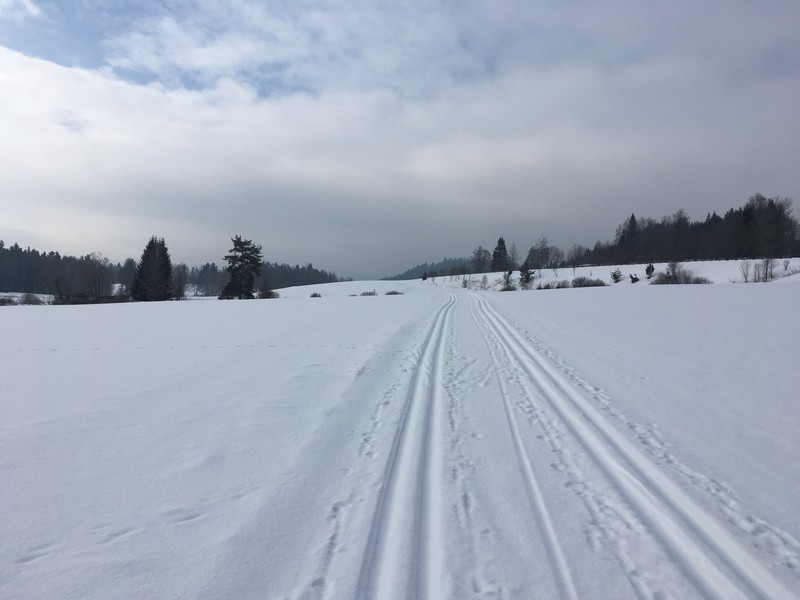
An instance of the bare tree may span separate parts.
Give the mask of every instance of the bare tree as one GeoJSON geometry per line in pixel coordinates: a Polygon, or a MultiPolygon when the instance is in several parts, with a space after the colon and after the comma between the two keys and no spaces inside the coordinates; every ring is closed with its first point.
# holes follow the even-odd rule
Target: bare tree
{"type": "Polygon", "coordinates": [[[739,267],[740,271],[743,277],[745,283],[749,282],[751,269],[751,261],[746,259],[739,262],[739,267]]]}
{"type": "Polygon", "coordinates": [[[188,284],[189,274],[188,266],[184,263],[179,263],[173,267],[173,282],[174,288],[173,293],[173,297],[182,300],[186,295],[186,289],[188,284]]]}
{"type": "Polygon", "coordinates": [[[473,252],[471,259],[472,266],[475,273],[482,273],[486,271],[491,261],[491,253],[486,249],[479,245],[473,252]]]}
{"type": "Polygon", "coordinates": [[[111,264],[109,260],[101,254],[97,253],[93,253],[83,257],[81,268],[84,288],[89,299],[93,302],[98,302],[104,297],[110,295],[111,281],[111,264]]]}
{"type": "Polygon", "coordinates": [[[537,242],[529,251],[526,261],[531,269],[538,270],[540,279],[542,276],[542,270],[549,267],[550,247],[546,237],[542,237],[537,242]]]}
{"type": "Polygon", "coordinates": [[[564,261],[564,252],[559,248],[554,246],[549,248],[548,259],[548,266],[553,272],[557,280],[558,277],[558,270],[561,266],[564,261]]]}
{"type": "Polygon", "coordinates": [[[586,251],[586,250],[582,245],[578,244],[574,244],[567,253],[566,261],[567,265],[573,269],[573,277],[577,276],[576,275],[576,267],[579,266],[586,251]]]}
{"type": "Polygon", "coordinates": [[[767,282],[774,279],[774,269],[778,261],[773,258],[763,258],[761,261],[762,267],[762,271],[763,281],[767,282]]]}
{"type": "Polygon", "coordinates": [[[515,242],[512,240],[509,250],[508,254],[509,262],[509,269],[517,269],[519,265],[520,256],[520,252],[515,242]]]}

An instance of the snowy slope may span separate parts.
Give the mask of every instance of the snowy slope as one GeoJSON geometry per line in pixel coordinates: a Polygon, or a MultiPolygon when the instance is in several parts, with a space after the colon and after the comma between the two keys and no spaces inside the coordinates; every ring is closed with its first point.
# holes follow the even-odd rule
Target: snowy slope
{"type": "Polygon", "coordinates": [[[455,282],[354,282],[282,290],[275,301],[170,303],[72,307],[13,307],[0,310],[0,412],[0,599],[14,598],[791,598],[800,596],[800,466],[797,357],[800,322],[795,316],[800,287],[794,285],[640,286],[502,293],[464,290],[455,282]]]}

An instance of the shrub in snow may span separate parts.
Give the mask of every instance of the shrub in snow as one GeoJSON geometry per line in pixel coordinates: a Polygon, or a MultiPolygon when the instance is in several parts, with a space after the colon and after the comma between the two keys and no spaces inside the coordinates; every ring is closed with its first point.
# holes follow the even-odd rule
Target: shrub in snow
{"type": "Polygon", "coordinates": [[[395,290],[391,290],[386,292],[385,291],[385,295],[393,296],[394,295],[402,295],[402,292],[400,292],[395,290]]]}
{"type": "Polygon", "coordinates": [[[607,283],[600,279],[596,279],[584,276],[580,276],[573,279],[571,284],[573,288],[590,287],[600,287],[607,286],[607,283]]]}
{"type": "Polygon", "coordinates": [[[515,291],[518,289],[513,285],[512,280],[512,275],[513,271],[509,270],[509,271],[505,272],[503,276],[503,284],[500,291],[515,291]]]}
{"type": "Polygon", "coordinates": [[[519,282],[521,287],[525,290],[530,289],[532,283],[533,277],[533,271],[529,267],[527,262],[520,267],[519,276],[519,282]]]}
{"type": "Polygon", "coordinates": [[[361,293],[360,295],[363,296],[377,296],[377,292],[374,290],[370,291],[366,291],[361,293]]]}
{"type": "Polygon", "coordinates": [[[277,299],[280,297],[278,292],[270,290],[261,290],[258,294],[258,299],[277,299]]]}
{"type": "Polygon", "coordinates": [[[631,278],[631,283],[635,283],[639,281],[639,280],[638,276],[631,274],[629,274],[630,280],[631,278]]]}
{"type": "Polygon", "coordinates": [[[703,277],[695,277],[692,272],[686,269],[679,262],[670,262],[665,273],[659,273],[651,282],[651,284],[661,285],[668,284],[709,284],[712,282],[708,279],[703,277]]]}
{"type": "Polygon", "coordinates": [[[618,268],[616,269],[610,273],[612,281],[615,283],[619,283],[620,282],[622,278],[622,274],[621,270],[618,268]]]}
{"type": "Polygon", "coordinates": [[[315,292],[310,295],[311,298],[321,298],[321,294],[317,292],[315,292]]]}
{"type": "Polygon", "coordinates": [[[649,263],[646,268],[645,270],[646,276],[648,280],[652,278],[655,268],[653,264],[649,263]]]}
{"type": "Polygon", "coordinates": [[[24,305],[43,305],[44,303],[40,297],[34,294],[28,293],[22,295],[19,301],[19,304],[24,305]]]}
{"type": "Polygon", "coordinates": [[[551,281],[543,284],[539,284],[536,289],[538,290],[549,289],[561,289],[570,287],[570,283],[564,279],[560,281],[551,281]]]}
{"type": "Polygon", "coordinates": [[[0,298],[0,306],[9,306],[16,305],[16,304],[13,298],[4,296],[0,298]]]}

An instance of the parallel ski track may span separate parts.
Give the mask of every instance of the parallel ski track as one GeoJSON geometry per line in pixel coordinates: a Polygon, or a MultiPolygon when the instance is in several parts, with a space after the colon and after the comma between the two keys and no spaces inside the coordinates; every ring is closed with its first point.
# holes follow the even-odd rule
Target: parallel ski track
{"type": "MultiPolygon", "coordinates": [[[[548,551],[549,558],[556,575],[561,592],[561,597],[567,600],[578,600],[579,596],[576,591],[568,563],[561,548],[542,492],[524,445],[515,414],[510,402],[506,384],[498,369],[497,378],[503,400],[503,404],[515,452],[532,509],[536,517],[548,551]]],[[[491,344],[486,339],[486,344],[495,366],[499,367],[500,363],[491,344]]],[[[474,320],[480,330],[480,318],[474,302],[470,310],[474,320]]]]}
{"type": "MultiPolygon", "coordinates": [[[[745,551],[734,537],[646,458],[638,448],[613,426],[555,370],[485,298],[473,296],[477,313],[488,326],[511,361],[524,373],[618,491],[636,512],[642,521],[676,561],[677,565],[707,598],[732,599],[760,598],[774,600],[796,598],[767,569],[745,551]],[[719,567],[724,564],[725,572],[719,567]]],[[[556,562],[559,558],[551,554],[556,562]]]]}
{"type": "Polygon", "coordinates": [[[362,564],[356,597],[363,600],[377,600],[402,597],[435,599],[444,597],[445,591],[439,588],[443,580],[442,567],[440,560],[443,538],[441,527],[441,482],[435,466],[442,463],[440,441],[435,437],[441,433],[442,376],[445,342],[456,297],[450,294],[449,300],[439,310],[422,346],[387,462],[362,564]]]}

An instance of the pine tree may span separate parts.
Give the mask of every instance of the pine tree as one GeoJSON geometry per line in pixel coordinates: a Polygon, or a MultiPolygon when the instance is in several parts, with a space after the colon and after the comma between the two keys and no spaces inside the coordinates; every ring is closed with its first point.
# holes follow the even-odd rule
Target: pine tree
{"type": "Polygon", "coordinates": [[[492,256],[491,267],[491,271],[495,272],[502,271],[507,271],[509,266],[509,258],[505,242],[503,237],[500,237],[494,250],[492,256]]]}
{"type": "Polygon", "coordinates": [[[118,283],[122,284],[124,290],[123,294],[130,295],[131,293],[132,285],[136,275],[137,269],[137,262],[132,258],[127,258],[119,270],[118,279],[118,283]]]}
{"type": "Polygon", "coordinates": [[[244,240],[238,235],[231,239],[233,247],[224,258],[228,263],[227,271],[230,275],[230,279],[223,289],[219,296],[220,299],[252,299],[255,279],[261,272],[261,262],[263,257],[260,246],[256,246],[251,240],[244,240]]]}
{"type": "Polygon", "coordinates": [[[146,246],[139,261],[131,288],[131,300],[136,301],[158,301],[170,299],[172,290],[172,263],[164,239],[153,236],[146,246]]]}

